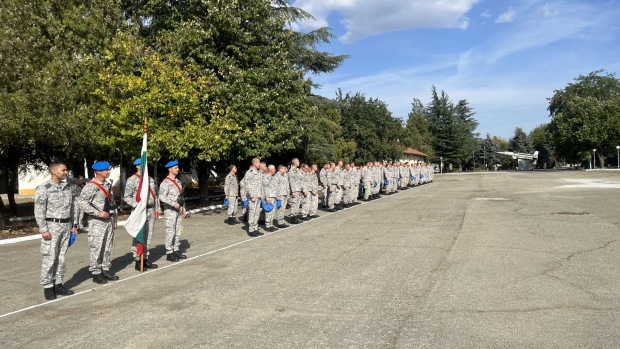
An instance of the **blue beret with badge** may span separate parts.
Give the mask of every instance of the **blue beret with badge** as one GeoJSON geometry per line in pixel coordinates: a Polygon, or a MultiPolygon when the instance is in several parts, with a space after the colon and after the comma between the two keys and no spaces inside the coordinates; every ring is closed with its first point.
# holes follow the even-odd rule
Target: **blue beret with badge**
{"type": "Polygon", "coordinates": [[[133,165],[141,165],[141,158],[137,158],[133,163],[133,165]]]}
{"type": "Polygon", "coordinates": [[[101,162],[97,162],[92,165],[92,169],[96,171],[102,171],[107,170],[112,166],[107,162],[103,161],[101,162]]]}
{"type": "Polygon", "coordinates": [[[174,160],[173,161],[169,161],[165,166],[165,168],[170,168],[174,166],[177,166],[178,165],[178,161],[174,160]]]}

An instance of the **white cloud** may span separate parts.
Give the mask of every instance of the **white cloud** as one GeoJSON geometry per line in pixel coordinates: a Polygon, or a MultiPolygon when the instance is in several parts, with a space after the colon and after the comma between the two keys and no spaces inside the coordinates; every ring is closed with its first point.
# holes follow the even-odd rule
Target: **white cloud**
{"type": "Polygon", "coordinates": [[[488,18],[492,17],[492,14],[491,13],[488,9],[486,10],[480,14],[481,17],[488,18]]]}
{"type": "Polygon", "coordinates": [[[314,16],[316,20],[299,23],[299,27],[305,29],[315,29],[322,26],[328,26],[327,18],[331,13],[336,12],[343,16],[342,23],[348,31],[340,39],[346,43],[352,43],[365,37],[377,34],[412,28],[453,28],[466,29],[469,25],[469,19],[465,16],[473,5],[483,0],[447,0],[441,1],[415,0],[404,1],[400,0],[298,0],[292,5],[305,10],[314,16]]]}
{"type": "Polygon", "coordinates": [[[496,18],[495,23],[511,23],[513,22],[515,18],[516,12],[512,7],[509,7],[508,11],[505,12],[501,14],[496,18]]]}

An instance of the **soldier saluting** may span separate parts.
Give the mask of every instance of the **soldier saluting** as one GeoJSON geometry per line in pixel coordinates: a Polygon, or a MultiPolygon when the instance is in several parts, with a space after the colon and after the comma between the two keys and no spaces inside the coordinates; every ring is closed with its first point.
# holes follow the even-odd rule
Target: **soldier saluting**
{"type": "Polygon", "coordinates": [[[114,232],[117,227],[116,216],[116,211],[117,207],[114,202],[112,191],[112,184],[105,180],[110,177],[110,164],[106,162],[97,162],[91,166],[95,173],[95,178],[88,182],[83,189],[80,196],[80,207],[84,213],[89,214],[89,227],[88,236],[90,248],[90,263],[89,270],[93,276],[93,282],[100,284],[105,284],[109,280],[118,280],[119,277],[110,272],[111,262],[110,258],[111,252],[111,248],[114,232]]]}
{"type": "Polygon", "coordinates": [[[77,221],[74,212],[74,184],[63,182],[67,177],[67,168],[65,164],[60,162],[52,162],[49,167],[51,178],[36,188],[34,211],[36,220],[42,237],[40,250],[43,256],[41,272],[41,283],[44,289],[44,295],[47,300],[56,299],[56,295],[71,295],[75,293],[62,285],[64,275],[66,271],[65,256],[68,247],[71,234],[77,234],[76,225],[77,221]]]}
{"type": "MultiPolygon", "coordinates": [[[[155,195],[155,187],[153,178],[149,176],[148,178],[149,184],[149,193],[147,203],[147,215],[146,228],[144,231],[144,239],[146,243],[145,252],[144,267],[154,269],[158,267],[157,264],[151,263],[149,260],[149,253],[154,227],[154,222],[158,217],[159,203],[155,195]]],[[[133,163],[136,167],[138,172],[127,179],[124,198],[123,199],[125,203],[126,203],[134,209],[137,207],[138,203],[136,199],[139,185],[140,183],[140,176],[141,158],[137,158],[133,163]]],[[[137,255],[137,251],[138,241],[134,238],[132,242],[132,252],[135,263],[135,269],[140,271],[140,256],[137,255]]]]}
{"type": "Polygon", "coordinates": [[[186,213],[184,207],[185,202],[183,195],[182,183],[177,177],[179,173],[178,161],[170,161],[165,166],[168,170],[168,175],[160,184],[159,198],[163,206],[166,230],[165,246],[168,261],[176,261],[187,258],[187,256],[179,252],[181,228],[182,224],[182,218],[186,217],[186,213]]]}

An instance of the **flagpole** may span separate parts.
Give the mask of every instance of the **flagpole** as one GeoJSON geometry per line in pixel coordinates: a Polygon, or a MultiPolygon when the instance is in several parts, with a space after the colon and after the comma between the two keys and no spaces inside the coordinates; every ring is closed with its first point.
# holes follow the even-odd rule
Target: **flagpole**
{"type": "MultiPolygon", "coordinates": [[[[147,246],[143,246],[142,250],[142,254],[140,256],[140,272],[142,273],[144,270],[144,251],[146,247],[147,246]]],[[[147,119],[145,116],[144,121],[144,134],[148,134],[148,128],[147,119]]],[[[147,164],[142,164],[143,166],[147,166],[147,164]]],[[[147,213],[147,220],[148,218],[148,211],[147,213]]],[[[152,234],[152,232],[149,232],[149,234],[152,234]]],[[[143,172],[144,171],[140,172],[143,173],[143,172]]],[[[147,180],[148,182],[148,177],[147,180]]],[[[147,201],[148,203],[148,198],[147,201]]]]}

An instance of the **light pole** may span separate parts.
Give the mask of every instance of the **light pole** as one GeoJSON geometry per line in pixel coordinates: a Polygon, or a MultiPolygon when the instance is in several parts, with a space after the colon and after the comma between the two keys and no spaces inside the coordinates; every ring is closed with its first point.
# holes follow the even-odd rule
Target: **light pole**
{"type": "MultiPolygon", "coordinates": [[[[440,157],[440,174],[442,174],[443,164],[443,157],[440,157]]],[[[617,148],[620,149],[620,146],[617,148]]]]}
{"type": "Polygon", "coordinates": [[[592,149],[593,153],[593,169],[597,168],[596,167],[596,149],[592,149]]]}

